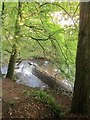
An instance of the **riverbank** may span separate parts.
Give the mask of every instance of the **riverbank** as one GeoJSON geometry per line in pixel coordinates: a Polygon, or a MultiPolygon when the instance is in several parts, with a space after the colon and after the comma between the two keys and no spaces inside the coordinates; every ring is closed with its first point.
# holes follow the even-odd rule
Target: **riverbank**
{"type": "MultiPolygon", "coordinates": [[[[70,109],[71,99],[70,97],[62,93],[59,93],[56,91],[49,89],[44,90],[42,95],[41,92],[35,92],[38,90],[35,88],[31,88],[21,84],[17,84],[17,83],[9,79],[3,79],[2,82],[2,114],[3,120],[5,119],[6,120],[14,119],[16,118],[17,120],[21,118],[25,120],[25,119],[32,120],[42,120],[40,119],[49,120],[47,119],[54,120],[89,120],[88,118],[84,119],[77,118],[77,116],[70,115],[69,113],[70,109]],[[45,98],[46,94],[50,95],[53,98],[55,98],[55,102],[56,103],[52,102],[54,100],[49,97],[49,101],[52,103],[48,102],[48,105],[45,101],[46,99],[47,101],[48,97],[43,101],[43,99],[40,101],[41,98],[45,98]],[[60,117],[55,114],[57,113],[53,110],[55,109],[58,110],[55,106],[57,106],[58,105],[60,108],[60,117]],[[40,93],[40,94],[37,94],[37,96],[34,94],[31,93],[40,93]],[[40,99],[37,99],[37,97],[39,98],[40,96],[40,99]],[[52,106],[50,106],[51,103],[52,106]],[[54,109],[53,108],[51,107],[54,107],[54,109]],[[57,102],[57,105],[56,104],[57,102]]],[[[82,116],[81,118],[83,118],[82,116]]]]}
{"type": "MultiPolygon", "coordinates": [[[[51,110],[49,106],[48,105],[37,100],[33,97],[28,95],[27,93],[29,93],[29,94],[33,92],[34,91],[36,91],[36,89],[33,89],[24,85],[18,84],[15,82],[11,80],[7,79],[3,79],[2,82],[2,91],[3,89],[2,96],[2,117],[5,118],[23,118],[40,119],[51,118],[53,119],[55,117],[53,112],[51,110]]],[[[49,94],[50,94],[55,97],[56,102],[57,100],[58,106],[59,104],[62,108],[62,110],[64,109],[68,110],[68,106],[70,106],[70,99],[63,95],[62,94],[63,98],[60,98],[59,94],[54,91],[50,92],[52,91],[49,90],[44,91],[47,92],[49,94]],[[66,99],[66,103],[65,101],[66,99]]]]}

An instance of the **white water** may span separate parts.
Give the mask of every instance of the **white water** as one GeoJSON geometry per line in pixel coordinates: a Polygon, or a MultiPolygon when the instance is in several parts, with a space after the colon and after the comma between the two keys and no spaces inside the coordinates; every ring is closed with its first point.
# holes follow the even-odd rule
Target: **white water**
{"type": "Polygon", "coordinates": [[[28,61],[24,61],[20,63],[18,67],[18,69],[15,69],[15,73],[17,78],[17,83],[21,83],[31,87],[35,87],[43,89],[44,88],[48,86],[44,83],[38,78],[34,75],[32,73],[34,66],[35,68],[34,64],[30,65],[29,66],[28,61]]]}
{"type": "MultiPolygon", "coordinates": [[[[26,61],[22,61],[20,64],[16,63],[15,69],[15,73],[17,80],[15,81],[19,84],[22,83],[20,84],[24,84],[31,87],[35,87],[39,88],[43,90],[43,89],[49,87],[44,83],[37,77],[33,74],[33,72],[34,68],[38,66],[42,68],[41,69],[48,73],[50,75],[57,78],[61,81],[62,81],[63,84],[72,91],[73,91],[73,84],[67,80],[65,78],[64,80],[60,78],[60,73],[58,69],[54,66],[53,67],[49,61],[42,60],[44,61],[37,60],[39,61],[35,60],[37,61],[32,61],[24,60],[26,61]]],[[[6,75],[7,71],[7,67],[6,65],[1,68],[1,73],[5,75],[6,75]]]]}

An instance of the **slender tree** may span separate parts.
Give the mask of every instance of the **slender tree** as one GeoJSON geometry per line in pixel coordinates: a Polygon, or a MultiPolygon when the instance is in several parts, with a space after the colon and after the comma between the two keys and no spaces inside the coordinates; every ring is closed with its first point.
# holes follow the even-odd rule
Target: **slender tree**
{"type": "Polygon", "coordinates": [[[17,55],[18,51],[17,48],[18,50],[17,44],[18,46],[18,40],[20,31],[19,20],[21,20],[21,4],[22,3],[18,2],[18,12],[15,25],[15,32],[14,39],[15,41],[13,45],[12,46],[12,50],[9,62],[8,66],[8,70],[7,73],[6,78],[8,78],[12,79],[14,74],[15,66],[17,55]]]}
{"type": "Polygon", "coordinates": [[[81,2],[80,5],[80,19],[79,28],[78,45],[77,49],[76,64],[76,76],[74,90],[73,97],[72,101],[71,110],[73,113],[77,113],[86,114],[90,115],[90,2],[81,2]]]}
{"type": "Polygon", "coordinates": [[[4,13],[4,8],[5,6],[3,1],[2,3],[2,11],[1,15],[5,14],[4,13]]]}

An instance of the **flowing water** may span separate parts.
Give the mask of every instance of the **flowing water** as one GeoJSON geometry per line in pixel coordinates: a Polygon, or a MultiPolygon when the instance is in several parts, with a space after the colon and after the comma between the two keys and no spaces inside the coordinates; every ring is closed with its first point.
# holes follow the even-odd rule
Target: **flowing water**
{"type": "Polygon", "coordinates": [[[23,61],[18,65],[16,64],[15,74],[16,74],[17,79],[17,83],[21,83],[31,87],[36,87],[42,89],[46,87],[48,86],[44,83],[38,78],[34,75],[33,74],[33,70],[35,66],[33,62],[33,64],[29,64],[29,61],[23,61]]]}
{"type": "MultiPolygon", "coordinates": [[[[34,68],[38,66],[44,71],[49,74],[49,75],[54,77],[61,81],[68,87],[71,89],[72,92],[73,87],[72,82],[71,84],[68,80],[64,79],[64,80],[61,78],[59,69],[49,61],[44,59],[34,59],[32,60],[24,60],[20,63],[16,63],[15,70],[16,82],[19,83],[24,84],[31,87],[36,87],[42,89],[46,88],[49,86],[47,85],[43,82],[42,81],[42,80],[37,77],[33,74],[34,68]]],[[[7,71],[7,67],[5,64],[1,69],[1,73],[5,75],[6,75],[7,71]]]]}

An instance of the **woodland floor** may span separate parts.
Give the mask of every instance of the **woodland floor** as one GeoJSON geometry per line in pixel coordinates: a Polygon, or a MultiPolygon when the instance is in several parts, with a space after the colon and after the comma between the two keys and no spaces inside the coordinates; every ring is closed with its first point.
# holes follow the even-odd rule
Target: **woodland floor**
{"type": "Polygon", "coordinates": [[[55,98],[57,102],[61,107],[62,114],[60,118],[55,117],[53,113],[48,105],[36,100],[34,97],[27,96],[26,93],[27,91],[32,92],[34,89],[31,88],[17,83],[11,80],[7,79],[3,79],[2,82],[2,120],[11,120],[13,119],[18,120],[22,119],[23,120],[42,120],[40,119],[47,120],[90,120],[89,117],[85,116],[78,115],[74,115],[69,113],[70,109],[71,99],[70,97],[66,95],[61,93],[57,93],[56,91],[48,89],[48,90],[45,91],[49,94],[50,94],[55,97],[55,98]]]}

